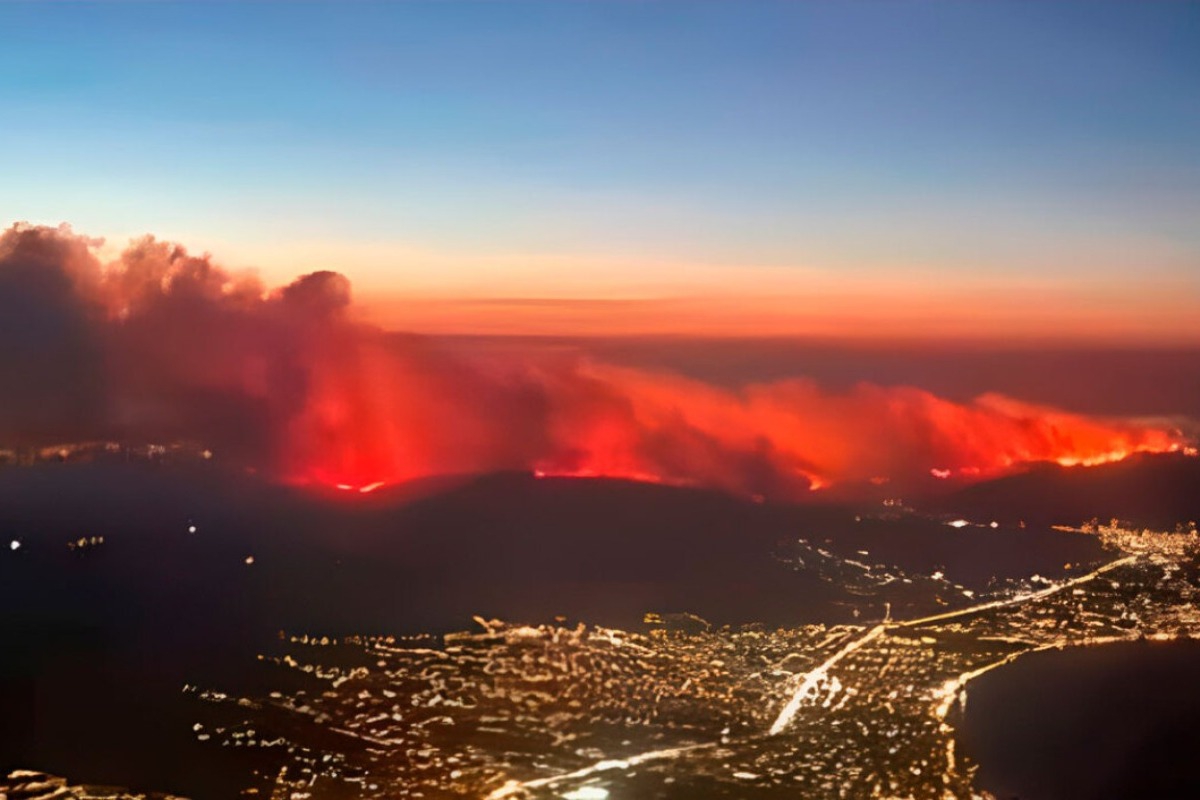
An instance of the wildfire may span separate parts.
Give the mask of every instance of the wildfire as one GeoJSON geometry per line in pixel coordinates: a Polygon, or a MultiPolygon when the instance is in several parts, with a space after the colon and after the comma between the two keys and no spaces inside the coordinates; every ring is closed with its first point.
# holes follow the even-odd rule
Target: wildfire
{"type": "MultiPolygon", "coordinates": [[[[1053,460],[1061,466],[1067,467],[1082,466],[1095,466],[1122,461],[1137,453],[1148,452],[1163,452],[1149,447],[1138,447],[1131,449],[1120,449],[1109,452],[1083,456],[1075,455],[1063,456],[1053,460]]],[[[1166,448],[1165,452],[1180,452],[1183,447],[1176,442],[1166,448]]]]}
{"type": "Polygon", "coordinates": [[[333,486],[348,492],[369,493],[383,485],[439,474],[524,470],[538,477],[618,478],[658,484],[718,488],[749,497],[797,499],[823,489],[889,484],[902,488],[928,478],[966,483],[1009,473],[1035,462],[1053,462],[1066,466],[1104,464],[1144,452],[1178,452],[1187,448],[1180,432],[1142,422],[1098,419],[991,395],[958,404],[914,388],[861,385],[842,393],[828,392],[804,379],[754,385],[731,391],[684,378],[587,362],[550,364],[520,361],[478,368],[416,369],[410,357],[368,346],[353,353],[372,378],[349,372],[344,356],[328,373],[316,370],[312,403],[294,419],[284,444],[298,481],[333,486]]]}
{"type": "Polygon", "coordinates": [[[804,378],[726,388],[670,374],[595,362],[569,353],[447,350],[428,340],[386,333],[351,319],[349,280],[333,272],[312,272],[277,290],[267,290],[252,276],[233,274],[180,246],[145,237],[105,264],[95,241],[61,228],[16,225],[0,234],[0,296],[47,329],[40,339],[19,322],[20,358],[0,367],[12,391],[0,411],[0,431],[28,439],[96,441],[116,430],[137,438],[204,441],[271,478],[357,496],[418,478],[512,470],[576,477],[604,476],[675,485],[708,487],[771,500],[885,484],[899,492],[930,480],[971,481],[1011,472],[1031,463],[1100,464],[1144,452],[1194,451],[1194,444],[1167,426],[1138,420],[1099,419],[991,395],[957,403],[913,387],[863,384],[832,392],[804,378]]]}

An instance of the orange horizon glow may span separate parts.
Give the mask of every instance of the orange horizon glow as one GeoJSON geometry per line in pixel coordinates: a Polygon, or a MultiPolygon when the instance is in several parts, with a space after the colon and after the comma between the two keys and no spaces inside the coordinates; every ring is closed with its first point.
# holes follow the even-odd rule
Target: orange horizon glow
{"type": "Polygon", "coordinates": [[[432,335],[749,338],[815,338],[840,341],[977,342],[1138,346],[1200,346],[1200,331],[1187,293],[1157,298],[1106,296],[1072,297],[1069,293],[1047,292],[1031,303],[1028,295],[1011,288],[971,291],[756,296],[736,293],[653,297],[443,297],[377,293],[360,296],[355,306],[359,319],[384,329],[432,335]]]}
{"type": "MultiPolygon", "coordinates": [[[[943,264],[881,266],[877,264],[832,260],[824,266],[695,263],[668,259],[525,253],[461,253],[389,243],[281,241],[251,249],[217,239],[218,250],[237,267],[228,274],[260,286],[284,285],[305,271],[333,268],[353,281],[355,318],[385,330],[433,335],[754,338],[808,337],[851,342],[880,341],[1146,346],[1200,346],[1200,329],[1194,309],[1200,286],[1193,274],[1156,275],[1153,280],[1141,279],[1137,270],[1099,274],[1085,283],[1059,274],[1048,264],[1043,276],[962,271],[943,264]]],[[[105,261],[120,257],[121,242],[98,239],[92,250],[105,261]]]]}

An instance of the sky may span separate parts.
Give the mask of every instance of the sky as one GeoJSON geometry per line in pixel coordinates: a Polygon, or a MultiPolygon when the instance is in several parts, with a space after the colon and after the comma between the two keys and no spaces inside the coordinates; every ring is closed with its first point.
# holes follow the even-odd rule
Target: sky
{"type": "Polygon", "coordinates": [[[0,222],[69,223],[79,232],[104,238],[113,255],[132,237],[150,233],[282,285],[304,272],[332,268],[350,277],[363,314],[387,327],[437,332],[742,334],[1200,342],[1194,309],[1200,299],[1200,5],[1185,3],[353,3],[122,3],[0,3],[0,151],[0,222]]]}

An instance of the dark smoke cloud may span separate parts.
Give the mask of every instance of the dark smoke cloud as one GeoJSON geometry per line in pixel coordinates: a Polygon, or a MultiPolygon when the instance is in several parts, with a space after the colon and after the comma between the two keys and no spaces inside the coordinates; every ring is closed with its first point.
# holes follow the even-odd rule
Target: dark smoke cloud
{"type": "Polygon", "coordinates": [[[0,236],[0,363],[0,439],[20,444],[43,438],[69,438],[87,434],[103,424],[105,389],[102,346],[96,332],[103,319],[103,309],[97,304],[95,295],[101,272],[90,248],[96,243],[71,235],[68,229],[13,227],[0,236]]]}
{"type": "Polygon", "coordinates": [[[313,272],[276,291],[267,291],[254,277],[223,270],[209,258],[149,237],[135,241],[112,263],[99,262],[96,242],[61,228],[18,225],[0,234],[0,391],[0,435],[6,443],[48,443],[71,439],[194,440],[281,480],[356,488],[435,474],[526,468],[553,474],[604,475],[719,487],[740,493],[796,497],[823,486],[927,478],[930,472],[964,478],[1001,473],[1031,461],[1094,462],[1140,451],[1180,448],[1180,435],[1157,425],[1087,418],[989,395],[961,405],[913,388],[860,385],[834,394],[801,379],[727,389],[665,373],[629,369],[567,355],[450,355],[424,339],[393,336],[350,319],[350,282],[335,272],[313,272]]]}

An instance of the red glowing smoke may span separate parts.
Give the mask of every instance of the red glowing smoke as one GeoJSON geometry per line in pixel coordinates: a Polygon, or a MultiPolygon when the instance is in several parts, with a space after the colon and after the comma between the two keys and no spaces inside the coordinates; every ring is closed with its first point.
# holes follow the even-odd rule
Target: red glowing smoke
{"type": "Polygon", "coordinates": [[[289,440],[293,447],[308,448],[285,459],[292,479],[355,486],[378,481],[395,482],[435,473],[530,467],[539,474],[614,477],[721,488],[741,494],[796,498],[821,488],[894,481],[902,487],[926,476],[969,479],[996,476],[1037,460],[1088,465],[1121,459],[1133,453],[1171,451],[1183,445],[1178,432],[1132,422],[1100,421],[989,395],[968,404],[955,404],[918,389],[861,384],[846,393],[828,393],[804,379],[750,386],[734,393],[682,378],[581,361],[491,364],[488,378],[478,369],[451,376],[416,374],[405,356],[382,350],[372,366],[342,364],[297,423],[289,440]]]}
{"type": "Polygon", "coordinates": [[[314,273],[271,293],[249,277],[233,275],[178,247],[148,238],[134,243],[114,263],[100,264],[93,243],[66,230],[14,225],[0,239],[0,336],[16,345],[0,358],[0,378],[9,393],[9,405],[0,412],[0,435],[14,441],[76,436],[196,439],[283,480],[364,491],[428,475],[522,469],[548,474],[613,476],[720,488],[742,494],[797,498],[817,489],[893,482],[901,486],[930,476],[967,479],[1001,474],[1031,462],[1100,463],[1138,452],[1180,450],[1184,438],[1166,426],[1134,421],[1096,419],[989,395],[961,405],[915,388],[862,385],[834,394],[802,378],[729,390],[677,376],[630,369],[572,356],[449,355],[431,341],[381,332],[348,319],[349,282],[333,272],[314,273]]]}

